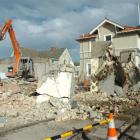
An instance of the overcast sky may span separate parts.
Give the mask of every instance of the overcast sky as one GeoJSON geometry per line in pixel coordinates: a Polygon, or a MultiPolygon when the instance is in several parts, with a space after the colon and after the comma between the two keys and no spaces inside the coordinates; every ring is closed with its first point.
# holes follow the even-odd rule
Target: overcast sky
{"type": "MultiPolygon", "coordinates": [[[[93,28],[102,20],[106,17],[119,23],[123,25],[138,26],[138,1],[140,4],[140,0],[0,0],[0,28],[4,23],[7,18],[12,19],[12,22],[16,36],[18,41],[22,47],[30,48],[34,48],[38,50],[45,50],[50,47],[65,47],[69,49],[72,56],[73,60],[79,60],[79,44],[75,40],[78,36],[84,33],[88,32],[93,28]]],[[[5,40],[0,42],[0,57],[9,57],[12,51],[11,47],[11,43],[9,39],[9,35],[7,33],[5,40]]]]}

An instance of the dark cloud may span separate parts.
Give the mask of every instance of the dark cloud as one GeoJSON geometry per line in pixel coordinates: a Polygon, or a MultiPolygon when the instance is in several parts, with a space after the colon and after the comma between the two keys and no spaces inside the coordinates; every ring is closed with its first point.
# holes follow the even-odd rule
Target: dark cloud
{"type": "MultiPolygon", "coordinates": [[[[0,18],[0,27],[4,23],[7,18],[13,19],[13,25],[16,35],[17,39],[22,47],[34,48],[39,50],[43,50],[48,48],[51,46],[63,47],[67,47],[70,51],[74,60],[79,58],[79,44],[75,40],[78,35],[88,32],[96,25],[105,17],[107,17],[120,23],[126,25],[138,25],[138,19],[137,4],[140,0],[40,0],[10,0],[12,1],[6,0],[1,0],[0,7],[1,11],[0,18]]],[[[10,42],[8,35],[7,34],[6,40],[0,42],[0,57],[10,56],[12,50],[10,42]]]]}

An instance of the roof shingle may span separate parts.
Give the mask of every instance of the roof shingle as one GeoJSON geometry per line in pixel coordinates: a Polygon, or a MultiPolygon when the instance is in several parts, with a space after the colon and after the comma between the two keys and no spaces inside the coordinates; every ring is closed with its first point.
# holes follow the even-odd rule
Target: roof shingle
{"type": "Polygon", "coordinates": [[[29,57],[34,58],[38,57],[43,58],[48,58],[49,59],[50,58],[59,59],[59,58],[62,54],[64,52],[65,48],[53,48],[55,47],[51,48],[49,49],[51,50],[43,51],[39,51],[29,48],[24,48],[22,47],[20,48],[21,54],[23,57],[29,57]]]}

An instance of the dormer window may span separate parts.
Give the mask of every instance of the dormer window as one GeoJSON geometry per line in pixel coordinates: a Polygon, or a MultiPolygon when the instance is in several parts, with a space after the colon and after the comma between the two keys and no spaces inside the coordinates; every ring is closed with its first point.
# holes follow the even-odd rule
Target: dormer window
{"type": "Polygon", "coordinates": [[[111,34],[109,35],[105,35],[104,37],[104,41],[112,41],[112,35],[111,34]]]}

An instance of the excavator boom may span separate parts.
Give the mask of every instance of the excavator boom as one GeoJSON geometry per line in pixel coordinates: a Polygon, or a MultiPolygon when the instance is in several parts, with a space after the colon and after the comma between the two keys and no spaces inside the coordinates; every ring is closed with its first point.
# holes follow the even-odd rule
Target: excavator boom
{"type": "Polygon", "coordinates": [[[16,37],[14,31],[12,27],[12,21],[9,19],[8,19],[3,26],[0,31],[0,40],[3,40],[6,33],[8,31],[11,41],[13,49],[15,62],[13,68],[13,75],[17,73],[19,60],[20,58],[20,48],[18,43],[16,39],[16,37]]]}

